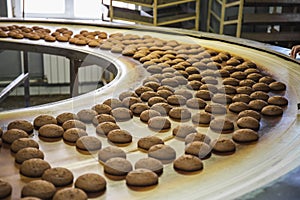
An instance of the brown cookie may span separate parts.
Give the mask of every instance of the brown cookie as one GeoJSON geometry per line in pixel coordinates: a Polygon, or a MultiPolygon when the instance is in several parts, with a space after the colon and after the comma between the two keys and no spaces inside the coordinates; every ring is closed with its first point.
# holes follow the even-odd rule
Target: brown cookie
{"type": "Polygon", "coordinates": [[[43,179],[41,180],[45,180],[50,182],[57,187],[67,186],[68,185],[72,183],[73,183],[73,178],[74,178],[73,174],[69,169],[62,167],[56,167],[54,168],[47,169],[46,172],[45,170],[41,178],[43,179]]]}
{"type": "Polygon", "coordinates": [[[2,134],[2,138],[3,142],[10,144],[14,142],[16,140],[20,138],[26,138],[30,137],[28,135],[25,131],[18,129],[12,129],[8,130],[2,134]]]}
{"type": "Polygon", "coordinates": [[[113,115],[105,114],[98,114],[100,115],[96,115],[93,119],[92,121],[93,125],[97,126],[99,124],[103,122],[111,122],[116,123],[115,117],[111,116],[113,115]]]}
{"type": "Polygon", "coordinates": [[[134,186],[141,187],[150,186],[158,184],[158,175],[152,171],[147,169],[137,169],[132,171],[131,171],[127,174],[126,179],[126,184],[130,186],[134,186]]]}
{"type": "Polygon", "coordinates": [[[118,108],[116,108],[111,111],[111,115],[117,120],[115,121],[125,121],[129,120],[133,117],[133,113],[128,108],[120,107],[118,108]]]}
{"type": "Polygon", "coordinates": [[[288,105],[288,101],[285,97],[281,96],[273,96],[271,97],[267,100],[269,104],[274,105],[280,106],[284,106],[288,105]]]}
{"type": "Polygon", "coordinates": [[[236,150],[236,146],[234,142],[230,139],[224,138],[219,138],[212,141],[211,146],[213,147],[213,151],[219,153],[225,153],[234,152],[236,150]]]}
{"type": "Polygon", "coordinates": [[[218,93],[213,95],[211,100],[213,101],[211,102],[222,104],[230,104],[232,101],[232,97],[230,95],[221,93],[218,93]]]}
{"type": "Polygon", "coordinates": [[[179,120],[187,120],[191,118],[191,113],[187,108],[179,107],[175,107],[171,109],[169,113],[169,116],[174,119],[179,120]]]}
{"type": "Polygon", "coordinates": [[[76,147],[82,150],[88,151],[92,151],[101,149],[102,145],[101,140],[94,136],[83,136],[79,138],[78,139],[76,142],[76,147]]]}
{"type": "Polygon", "coordinates": [[[203,165],[202,161],[198,157],[191,155],[186,155],[186,154],[177,158],[173,163],[173,165],[174,169],[186,172],[191,172],[198,171],[203,169],[203,165]]]}
{"type": "Polygon", "coordinates": [[[210,144],[211,140],[210,137],[206,135],[199,132],[194,132],[196,133],[192,133],[186,136],[185,139],[185,144],[188,144],[195,141],[206,142],[204,143],[210,144]]]}
{"type": "Polygon", "coordinates": [[[262,108],[261,112],[263,115],[270,116],[279,116],[283,114],[283,110],[280,106],[272,105],[268,105],[266,106],[263,108],[262,108]]]}
{"type": "Polygon", "coordinates": [[[132,164],[127,160],[125,158],[117,157],[113,157],[115,158],[111,158],[104,163],[104,172],[111,175],[118,176],[122,176],[127,175],[127,173],[133,170],[132,164]]]}
{"type": "Polygon", "coordinates": [[[156,103],[158,104],[154,104],[153,107],[152,105],[150,109],[153,110],[157,111],[158,112],[163,116],[168,115],[169,112],[173,107],[167,103],[156,103]]]}
{"type": "Polygon", "coordinates": [[[256,91],[251,94],[250,95],[251,98],[254,99],[260,99],[266,101],[268,101],[269,97],[269,96],[266,92],[260,91],[256,91]]]}
{"type": "Polygon", "coordinates": [[[88,193],[100,192],[105,190],[106,188],[106,181],[101,175],[94,173],[85,173],[87,174],[80,175],[76,180],[74,186],[75,184],[75,188],[78,188],[88,193]]]}
{"type": "Polygon", "coordinates": [[[147,158],[143,158],[139,160],[135,163],[135,169],[139,169],[141,168],[150,170],[154,172],[159,175],[162,174],[163,170],[163,166],[162,162],[156,159],[149,157],[147,158]]]}
{"type": "Polygon", "coordinates": [[[12,191],[12,187],[10,183],[9,183],[4,180],[0,179],[0,198],[3,199],[6,197],[9,197],[7,196],[11,195],[12,191]]]}
{"type": "Polygon", "coordinates": [[[169,129],[171,126],[171,122],[166,118],[159,116],[155,117],[153,117],[148,120],[148,127],[150,128],[158,131],[161,130],[169,129]]]}
{"type": "Polygon", "coordinates": [[[25,185],[22,189],[21,194],[22,197],[36,197],[42,199],[51,199],[55,193],[56,191],[56,190],[55,186],[51,183],[47,181],[43,180],[33,180],[25,185]]]}
{"type": "Polygon", "coordinates": [[[195,93],[195,97],[198,98],[202,99],[206,101],[210,101],[213,95],[213,93],[208,90],[199,90],[195,93]]]}
{"type": "Polygon", "coordinates": [[[11,129],[18,129],[23,130],[29,134],[31,134],[32,133],[34,128],[32,124],[28,121],[24,120],[16,120],[14,121],[13,121],[9,123],[7,128],[8,130],[11,129]]]}
{"type": "Polygon", "coordinates": [[[98,156],[98,160],[104,162],[105,162],[111,158],[118,157],[126,158],[126,153],[121,149],[117,147],[113,146],[109,146],[104,148],[100,150],[99,149],[98,156]]]}
{"type": "Polygon", "coordinates": [[[82,109],[84,110],[80,110],[77,114],[78,117],[80,121],[87,123],[91,123],[93,119],[97,114],[98,116],[98,114],[95,110],[89,109],[82,109]]]}
{"type": "Polygon", "coordinates": [[[127,97],[137,97],[139,96],[135,93],[131,91],[124,91],[126,92],[122,92],[119,96],[119,98],[122,102],[123,100],[124,99],[127,97]]]}
{"type": "Polygon", "coordinates": [[[79,138],[83,136],[87,136],[88,135],[86,131],[82,129],[78,128],[70,128],[65,131],[63,135],[63,139],[68,142],[75,143],[79,138]]]}
{"type": "Polygon", "coordinates": [[[225,105],[220,104],[216,103],[211,103],[213,104],[209,104],[205,107],[205,111],[212,114],[225,114],[227,113],[227,109],[225,105]]]}
{"type": "Polygon", "coordinates": [[[229,110],[235,113],[239,113],[245,110],[248,110],[249,108],[248,104],[243,102],[233,102],[235,103],[231,103],[228,108],[229,108],[229,110]]]}
{"type": "Polygon", "coordinates": [[[97,104],[91,108],[94,110],[99,114],[110,114],[111,110],[112,110],[110,106],[105,104],[97,104]]]}
{"type": "Polygon", "coordinates": [[[111,98],[106,100],[102,103],[109,106],[110,107],[112,108],[110,109],[116,109],[114,108],[122,107],[123,105],[122,103],[119,99],[111,98]]]}
{"type": "Polygon", "coordinates": [[[50,115],[42,114],[44,115],[40,115],[34,119],[33,126],[34,124],[35,129],[39,129],[42,126],[48,124],[57,124],[57,122],[56,118],[50,115]]]}
{"type": "Polygon", "coordinates": [[[130,106],[137,103],[142,103],[142,100],[140,98],[134,97],[127,97],[123,99],[122,102],[123,106],[127,108],[128,108],[132,107],[130,106]]]}
{"type": "Polygon", "coordinates": [[[249,117],[247,116],[255,118],[256,120],[260,121],[261,117],[261,114],[259,112],[252,110],[247,110],[240,112],[238,115],[238,119],[242,118],[243,117],[249,117]]]}
{"type": "Polygon", "coordinates": [[[205,112],[201,111],[203,112],[195,113],[192,117],[192,122],[199,125],[206,125],[210,124],[210,123],[214,118],[214,117],[211,113],[205,112]]]}
{"type": "Polygon", "coordinates": [[[257,99],[250,101],[248,105],[250,106],[248,107],[256,111],[261,111],[264,107],[268,105],[269,104],[265,101],[260,99],[257,99]]]}
{"type": "Polygon", "coordinates": [[[148,156],[162,161],[167,160],[172,160],[176,158],[176,152],[171,146],[163,144],[158,144],[151,146],[149,150],[148,151],[148,156]]]}
{"type": "Polygon", "coordinates": [[[276,91],[281,91],[286,90],[286,85],[284,83],[277,81],[270,83],[269,86],[271,90],[276,91]]]}
{"type": "Polygon", "coordinates": [[[43,126],[38,130],[39,136],[41,136],[47,138],[55,138],[62,137],[64,133],[64,129],[60,126],[53,124],[47,124],[43,126]]]}
{"type": "Polygon", "coordinates": [[[242,117],[237,120],[237,124],[239,128],[246,128],[254,130],[258,130],[260,128],[260,124],[258,120],[252,117],[248,116],[246,117],[242,117]]]}
{"type": "Polygon", "coordinates": [[[132,136],[129,131],[119,129],[115,129],[115,130],[110,131],[107,136],[108,140],[114,143],[121,143],[119,144],[130,143],[132,140],[132,136]]]}
{"type": "Polygon", "coordinates": [[[15,160],[16,162],[21,164],[26,160],[32,159],[33,158],[37,158],[44,159],[44,153],[40,150],[36,148],[32,147],[28,147],[21,149],[17,152],[15,156],[15,160]]]}
{"type": "Polygon", "coordinates": [[[235,142],[244,143],[257,141],[259,138],[259,136],[257,132],[251,129],[239,129],[237,130],[233,133],[232,138],[235,142]]]}
{"type": "Polygon", "coordinates": [[[148,150],[153,146],[159,144],[164,144],[164,141],[158,137],[156,136],[145,136],[147,137],[140,138],[138,142],[138,147],[144,149],[144,150],[148,150]]]}
{"type": "Polygon", "coordinates": [[[65,122],[69,120],[76,119],[78,120],[78,116],[76,114],[68,112],[64,112],[64,113],[59,114],[56,118],[58,124],[61,125],[65,122]]]}
{"type": "Polygon", "coordinates": [[[181,138],[185,138],[188,135],[192,133],[196,133],[197,131],[195,127],[190,125],[182,124],[177,126],[173,129],[172,133],[173,135],[181,138]]]}
{"type": "Polygon", "coordinates": [[[68,120],[63,123],[62,126],[63,129],[66,130],[73,128],[79,128],[85,130],[86,130],[86,125],[82,122],[78,120],[74,119],[70,119],[72,120],[68,120]]]}
{"type": "Polygon", "coordinates": [[[39,158],[31,158],[33,159],[26,160],[21,164],[20,171],[21,174],[28,177],[41,177],[45,170],[49,169],[51,168],[50,164],[46,161],[39,158]]]}
{"type": "Polygon", "coordinates": [[[120,127],[116,124],[112,122],[103,122],[99,124],[96,128],[97,135],[98,134],[102,135],[106,135],[111,131],[116,129],[120,129],[120,127]]]}
{"type": "Polygon", "coordinates": [[[167,102],[172,105],[181,105],[181,106],[186,104],[187,99],[183,96],[181,95],[172,95],[167,98],[167,102]]]}
{"type": "Polygon", "coordinates": [[[132,105],[131,104],[130,109],[131,111],[134,115],[139,116],[141,115],[141,113],[151,108],[146,104],[144,103],[136,103],[132,105]]]}
{"type": "Polygon", "coordinates": [[[30,147],[39,149],[39,144],[34,140],[30,138],[20,138],[16,140],[11,144],[10,148],[11,150],[11,151],[16,153],[20,150],[27,147],[30,147]]]}
{"type": "Polygon", "coordinates": [[[53,199],[54,200],[64,200],[68,199],[79,200],[87,200],[88,198],[87,194],[82,190],[77,188],[64,188],[60,190],[59,190],[54,194],[53,199]]]}
{"type": "Polygon", "coordinates": [[[228,119],[218,118],[217,119],[213,119],[210,123],[209,127],[216,132],[224,133],[227,132],[233,131],[234,127],[234,126],[233,122],[228,119]]]}
{"type": "Polygon", "coordinates": [[[234,103],[235,102],[243,102],[248,104],[252,99],[249,95],[245,94],[238,94],[234,95],[232,99],[234,103]]]}
{"type": "Polygon", "coordinates": [[[194,141],[192,142],[187,144],[185,148],[185,153],[188,154],[196,156],[200,158],[201,159],[209,158],[211,155],[212,146],[211,148],[207,143],[199,141],[194,141]]]}

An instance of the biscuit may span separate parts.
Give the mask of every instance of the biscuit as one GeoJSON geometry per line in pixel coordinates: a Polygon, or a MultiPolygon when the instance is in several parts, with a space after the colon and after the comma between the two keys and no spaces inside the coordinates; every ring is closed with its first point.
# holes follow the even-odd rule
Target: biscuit
{"type": "Polygon", "coordinates": [[[66,130],[73,128],[79,128],[85,130],[86,130],[86,125],[82,122],[78,120],[74,119],[70,119],[72,120],[68,120],[63,123],[62,126],[63,129],[66,130]]]}
{"type": "Polygon", "coordinates": [[[250,106],[248,107],[256,111],[261,111],[264,107],[268,105],[268,103],[260,99],[257,99],[250,101],[248,105],[250,106]]]}
{"type": "Polygon", "coordinates": [[[43,126],[38,130],[39,136],[41,136],[47,138],[55,138],[62,137],[64,133],[64,129],[60,126],[53,124],[47,124],[43,126]]]}
{"type": "Polygon", "coordinates": [[[112,110],[111,107],[105,104],[97,104],[91,108],[94,110],[99,114],[110,114],[111,110],[112,110]]]}
{"type": "Polygon", "coordinates": [[[285,97],[281,96],[273,96],[271,97],[267,100],[269,104],[274,105],[280,106],[284,106],[288,105],[288,101],[285,97]]]}
{"type": "Polygon", "coordinates": [[[162,115],[158,112],[154,110],[144,110],[140,115],[140,120],[144,122],[148,122],[150,118],[158,116],[160,116],[162,115]]]}
{"type": "Polygon", "coordinates": [[[63,139],[68,142],[75,143],[79,138],[83,136],[87,136],[88,135],[86,131],[82,129],[78,128],[70,128],[65,131],[63,135],[63,139]]]}
{"type": "Polygon", "coordinates": [[[195,127],[190,125],[182,124],[177,126],[173,129],[172,133],[173,135],[181,138],[185,138],[188,135],[192,133],[196,133],[197,131],[195,127]]]}
{"type": "Polygon", "coordinates": [[[69,169],[61,167],[56,167],[54,168],[47,169],[46,172],[45,170],[41,178],[43,179],[41,180],[45,180],[52,183],[55,187],[59,187],[66,186],[72,183],[73,183],[73,178],[74,178],[73,174],[69,169]]]}
{"type": "Polygon", "coordinates": [[[260,91],[256,91],[251,94],[250,95],[251,98],[254,99],[260,99],[266,101],[268,101],[269,97],[269,96],[266,92],[260,91]]]}
{"type": "Polygon", "coordinates": [[[230,139],[224,138],[220,138],[213,140],[211,144],[211,145],[213,148],[213,152],[220,153],[225,153],[234,152],[236,150],[236,146],[234,142],[230,139]]]}
{"type": "Polygon", "coordinates": [[[144,86],[147,87],[151,88],[153,91],[157,91],[157,90],[161,85],[162,84],[152,81],[145,83],[144,86]]]}
{"type": "Polygon", "coordinates": [[[201,82],[205,84],[210,84],[217,85],[218,83],[218,79],[217,79],[213,76],[206,76],[202,78],[201,82]]]}
{"type": "Polygon", "coordinates": [[[126,153],[121,149],[117,147],[113,146],[109,146],[104,148],[100,150],[99,149],[98,156],[98,160],[104,162],[105,162],[111,158],[117,157],[126,158],[126,153]]]}
{"type": "Polygon", "coordinates": [[[87,194],[82,190],[77,188],[64,188],[62,189],[57,191],[54,195],[52,199],[55,200],[64,200],[68,199],[79,200],[87,200],[88,198],[87,194]]]}
{"type": "Polygon", "coordinates": [[[99,124],[96,128],[97,135],[98,134],[102,135],[106,135],[111,131],[116,129],[120,129],[120,127],[116,124],[112,122],[103,122],[99,124]]]}
{"type": "Polygon", "coordinates": [[[265,76],[261,78],[260,77],[259,82],[260,82],[264,83],[269,84],[276,81],[275,79],[270,76],[265,76]]]}
{"type": "Polygon", "coordinates": [[[124,91],[126,92],[122,92],[119,96],[119,98],[122,102],[123,100],[124,99],[127,97],[137,97],[139,96],[135,93],[131,91],[124,91]]]}
{"type": "Polygon", "coordinates": [[[214,117],[211,113],[205,112],[201,111],[203,112],[195,113],[192,117],[192,122],[199,125],[206,125],[210,124],[211,120],[215,119],[214,118],[214,117]]]}
{"type": "Polygon", "coordinates": [[[240,81],[239,86],[245,86],[252,87],[256,82],[250,79],[245,79],[240,81]]]}
{"type": "Polygon", "coordinates": [[[236,90],[235,86],[229,85],[223,85],[222,87],[218,88],[218,91],[221,93],[225,93],[231,95],[236,94],[236,90]]]}
{"type": "Polygon", "coordinates": [[[44,153],[40,150],[36,148],[32,147],[25,147],[27,148],[23,148],[18,151],[15,156],[15,160],[16,162],[21,164],[26,160],[28,160],[32,158],[37,158],[44,159],[44,153]]]}
{"type": "Polygon", "coordinates": [[[151,108],[149,109],[154,110],[158,112],[162,115],[164,115],[162,116],[168,115],[169,112],[173,107],[167,103],[157,103],[152,106],[151,107],[151,108]]]}
{"type": "Polygon", "coordinates": [[[283,109],[281,107],[274,105],[269,105],[265,106],[264,108],[262,108],[261,112],[263,115],[270,116],[279,116],[283,114],[283,109]]]}
{"type": "Polygon", "coordinates": [[[225,85],[238,86],[239,84],[239,80],[231,77],[230,77],[223,79],[223,83],[222,81],[223,85],[225,85]]]}
{"type": "Polygon", "coordinates": [[[234,126],[233,122],[228,119],[218,118],[216,119],[214,119],[211,121],[209,126],[210,128],[211,129],[216,132],[226,132],[233,131],[234,127],[234,126]]]}
{"type": "Polygon", "coordinates": [[[227,94],[217,93],[218,94],[214,94],[212,98],[211,97],[212,102],[222,104],[229,104],[233,101],[232,100],[231,96],[227,94]]]}
{"type": "Polygon", "coordinates": [[[234,95],[232,99],[234,103],[235,102],[240,102],[249,103],[252,99],[249,95],[245,94],[238,94],[234,95]]]}
{"type": "Polygon", "coordinates": [[[119,99],[111,98],[112,99],[108,99],[103,102],[103,104],[107,105],[113,109],[120,107],[124,106],[123,105],[121,101],[119,99]]]}
{"type": "Polygon", "coordinates": [[[187,172],[191,172],[198,171],[203,169],[203,165],[202,161],[198,157],[191,155],[186,155],[186,154],[179,157],[173,162],[173,166],[175,170],[177,170],[187,172]]]}
{"type": "Polygon", "coordinates": [[[142,100],[136,97],[126,97],[126,98],[122,100],[122,103],[124,107],[129,108],[130,108],[130,106],[136,103],[142,103],[142,100]]]}
{"type": "Polygon", "coordinates": [[[235,142],[244,143],[257,141],[259,138],[259,136],[257,132],[251,129],[239,129],[237,130],[233,133],[232,138],[235,142]]]}
{"type": "Polygon", "coordinates": [[[80,121],[87,123],[91,123],[93,119],[97,114],[98,116],[98,114],[95,110],[89,109],[82,109],[84,110],[80,110],[77,114],[78,117],[80,121]]]}
{"type": "Polygon", "coordinates": [[[151,146],[148,151],[148,156],[159,160],[164,161],[172,160],[176,158],[176,152],[171,146],[163,144],[157,144],[152,146],[151,146]]]}
{"type": "Polygon", "coordinates": [[[132,140],[132,136],[129,131],[119,129],[115,129],[115,130],[110,131],[107,136],[108,140],[114,143],[124,144],[125,143],[130,143],[132,140]]]}
{"type": "Polygon", "coordinates": [[[191,118],[191,113],[187,108],[179,107],[175,107],[171,109],[169,113],[169,116],[174,119],[181,120],[186,120],[191,118]]]}
{"type": "Polygon", "coordinates": [[[111,111],[111,115],[117,120],[115,121],[125,121],[130,120],[133,116],[133,115],[132,111],[127,108],[121,107],[117,108],[115,108],[111,111]]]}
{"type": "Polygon", "coordinates": [[[51,183],[47,181],[43,180],[33,180],[25,185],[22,189],[21,192],[21,196],[24,197],[36,197],[42,199],[51,199],[55,193],[56,191],[56,190],[55,186],[51,183]]]}
{"type": "Polygon", "coordinates": [[[258,111],[250,110],[244,110],[246,111],[241,111],[243,112],[239,113],[238,118],[239,119],[243,117],[251,117],[257,120],[258,121],[260,121],[261,117],[260,113],[256,112],[258,111]]]}
{"type": "Polygon", "coordinates": [[[11,151],[16,153],[17,152],[22,149],[28,147],[39,148],[39,144],[34,140],[30,138],[20,138],[16,140],[11,144],[10,148],[11,150],[11,151]]]}
{"type": "Polygon", "coordinates": [[[187,100],[184,96],[180,95],[172,95],[167,98],[167,102],[172,105],[185,105],[187,100]]]}
{"type": "Polygon", "coordinates": [[[213,95],[213,93],[208,90],[199,90],[195,93],[195,97],[198,98],[202,99],[206,101],[210,101],[213,95]]]}
{"type": "Polygon", "coordinates": [[[147,158],[142,158],[138,160],[135,164],[135,169],[139,169],[141,168],[150,170],[154,172],[159,175],[162,174],[163,170],[163,166],[162,162],[156,159],[149,157],[147,158]]]}
{"type": "Polygon", "coordinates": [[[147,91],[141,94],[141,98],[143,101],[147,101],[151,98],[153,97],[157,97],[160,96],[157,92],[151,91],[147,91]]]}
{"type": "Polygon", "coordinates": [[[1,179],[0,180],[0,198],[3,199],[6,197],[10,196],[12,192],[12,188],[11,184],[1,179]]]}
{"type": "Polygon", "coordinates": [[[141,187],[150,186],[158,184],[158,175],[152,171],[147,169],[137,169],[132,171],[131,171],[127,174],[126,179],[126,184],[130,186],[134,186],[141,187]]]}
{"type": "Polygon", "coordinates": [[[159,66],[154,64],[152,65],[151,65],[147,67],[147,71],[152,74],[157,74],[162,73],[162,68],[159,66]]]}
{"type": "Polygon", "coordinates": [[[78,120],[78,116],[76,114],[68,112],[64,112],[64,113],[59,114],[56,118],[58,124],[61,125],[65,122],[69,120],[75,119],[78,120]]]}
{"type": "Polygon", "coordinates": [[[210,157],[211,156],[211,152],[212,148],[206,143],[201,141],[194,141],[192,142],[187,144],[185,148],[185,154],[188,154],[196,156],[200,158],[201,159],[205,159],[210,157]]]}
{"type": "Polygon", "coordinates": [[[157,88],[157,91],[162,90],[167,90],[173,93],[176,92],[174,91],[176,90],[171,87],[166,85],[162,85],[164,86],[159,86],[161,87],[157,88]]]}
{"type": "Polygon", "coordinates": [[[75,187],[80,189],[87,193],[101,192],[102,191],[106,190],[107,181],[100,175],[95,173],[85,173],[87,174],[80,175],[76,180],[74,185],[75,187]]]}
{"type": "Polygon", "coordinates": [[[50,115],[42,114],[44,115],[40,115],[34,119],[33,126],[34,124],[35,129],[39,129],[42,126],[48,124],[57,124],[57,122],[56,118],[50,115]]]}
{"type": "Polygon", "coordinates": [[[116,123],[116,121],[114,117],[108,114],[100,114],[96,116],[95,116],[92,121],[93,125],[97,126],[99,124],[103,122],[111,122],[116,123]]]}
{"type": "Polygon", "coordinates": [[[276,91],[281,91],[286,90],[286,85],[284,83],[277,81],[270,83],[269,86],[271,90],[276,91]]]}
{"type": "Polygon", "coordinates": [[[20,173],[25,176],[30,177],[41,177],[44,172],[45,171],[51,168],[50,164],[46,161],[39,158],[31,158],[33,159],[26,160],[21,164],[20,169],[20,173]]]}
{"type": "Polygon", "coordinates": [[[221,104],[215,103],[211,104],[208,104],[205,108],[204,110],[209,113],[214,114],[226,114],[227,112],[226,106],[221,104]]]}
{"type": "Polygon", "coordinates": [[[235,113],[239,113],[245,110],[248,110],[249,108],[248,104],[243,102],[233,102],[235,103],[231,103],[228,108],[229,108],[229,110],[235,113]]]}
{"type": "Polygon", "coordinates": [[[148,127],[150,128],[158,131],[161,130],[169,129],[171,126],[171,122],[166,118],[159,116],[155,117],[153,117],[148,120],[148,127]]]}
{"type": "Polygon", "coordinates": [[[269,92],[271,90],[268,84],[260,82],[259,83],[255,83],[252,87],[254,91],[258,91],[269,92]]]}
{"type": "Polygon", "coordinates": [[[127,175],[127,173],[133,170],[132,164],[127,160],[125,158],[117,157],[113,157],[115,158],[111,158],[104,163],[104,172],[111,175],[116,176],[123,176],[127,175]]]}
{"type": "Polygon", "coordinates": [[[154,91],[152,88],[144,86],[142,86],[138,87],[136,90],[135,88],[135,93],[139,96],[143,93],[147,91],[154,91]]]}
{"type": "Polygon", "coordinates": [[[167,85],[165,86],[175,87],[179,86],[179,82],[174,78],[165,78],[161,81],[161,85],[167,85]]]}
{"type": "Polygon", "coordinates": [[[247,79],[250,79],[256,82],[258,82],[260,78],[264,77],[261,75],[263,74],[257,73],[251,73],[247,75],[247,79]]]}
{"type": "Polygon", "coordinates": [[[255,90],[251,87],[247,86],[240,86],[236,88],[236,92],[239,94],[244,94],[251,95],[251,93],[255,90]]]}
{"type": "Polygon", "coordinates": [[[191,80],[193,81],[189,81],[189,83],[185,86],[189,89],[194,90],[199,90],[202,85],[203,85],[203,83],[197,80],[191,80]]]}
{"type": "Polygon", "coordinates": [[[242,80],[246,78],[247,76],[247,74],[245,72],[241,71],[235,71],[237,72],[233,72],[230,76],[230,77],[235,78],[239,80],[242,80]]]}
{"type": "Polygon", "coordinates": [[[142,112],[143,112],[150,109],[150,108],[147,104],[141,103],[136,103],[131,106],[130,107],[131,112],[135,115],[138,116],[140,116],[142,112]]]}
{"type": "Polygon", "coordinates": [[[159,144],[164,144],[163,140],[155,136],[149,136],[139,139],[138,143],[138,147],[144,149],[144,150],[148,150],[153,146],[159,144]]]}
{"type": "Polygon", "coordinates": [[[237,126],[240,128],[246,128],[254,130],[258,130],[260,126],[260,124],[258,120],[252,117],[248,116],[244,117],[242,117],[237,120],[237,126]]]}
{"type": "Polygon", "coordinates": [[[29,137],[27,133],[25,131],[18,129],[12,129],[8,130],[2,134],[2,138],[3,142],[10,144],[11,144],[16,140],[20,138],[27,138],[29,137]]]}
{"type": "Polygon", "coordinates": [[[197,109],[201,109],[205,108],[205,107],[207,104],[203,99],[199,98],[190,98],[192,99],[188,99],[186,103],[186,105],[188,108],[197,109]]]}
{"type": "Polygon", "coordinates": [[[158,103],[167,103],[167,100],[161,97],[157,96],[153,97],[152,97],[148,100],[148,104],[150,107],[158,103]]]}
{"type": "Polygon", "coordinates": [[[195,141],[206,142],[204,143],[210,144],[211,140],[209,136],[206,135],[199,132],[193,132],[195,133],[188,134],[185,138],[185,144],[188,144],[195,141]]]}
{"type": "Polygon", "coordinates": [[[24,120],[16,120],[14,121],[13,121],[9,123],[7,128],[8,130],[11,129],[19,129],[23,130],[29,134],[31,134],[32,133],[34,128],[32,124],[28,121],[24,120]]]}
{"type": "Polygon", "coordinates": [[[101,149],[102,145],[101,140],[94,136],[83,136],[79,138],[78,138],[76,142],[76,147],[82,150],[89,151],[93,151],[101,149]]]}

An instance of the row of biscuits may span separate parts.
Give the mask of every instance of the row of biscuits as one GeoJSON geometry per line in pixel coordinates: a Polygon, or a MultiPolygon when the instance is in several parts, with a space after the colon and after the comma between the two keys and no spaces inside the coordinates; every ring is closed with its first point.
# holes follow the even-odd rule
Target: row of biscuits
{"type": "MultiPolygon", "coordinates": [[[[104,33],[83,31],[76,35],[66,28],[58,29],[52,34],[47,31],[35,31],[43,28],[35,26],[28,30],[24,27],[13,26],[5,28],[1,27],[1,36],[6,37],[19,38],[13,33],[26,35],[25,32],[45,32],[58,41],[81,45],[89,45],[90,41],[98,42],[94,47],[120,53],[124,56],[130,56],[141,62],[143,66],[151,75],[144,80],[142,85],[132,91],[126,91],[119,95],[119,99],[109,99],[91,108],[84,109],[76,114],[70,113],[55,118],[47,115],[42,115],[35,118],[33,125],[38,130],[40,137],[62,137],[69,142],[76,142],[77,148],[90,151],[99,150],[98,157],[104,166],[104,171],[109,174],[116,175],[128,175],[128,184],[146,185],[158,183],[158,176],[148,171],[134,171],[136,176],[153,177],[147,179],[149,183],[136,183],[131,173],[133,168],[121,149],[111,147],[102,148],[100,140],[96,137],[90,136],[84,131],[85,123],[93,123],[96,127],[97,134],[107,137],[112,143],[130,143],[135,134],[119,128],[118,121],[128,121],[135,117],[140,117],[141,121],[146,122],[151,130],[158,132],[173,129],[173,136],[184,138],[187,144],[184,155],[177,157],[173,148],[154,136],[145,137],[139,140],[138,147],[147,150],[149,158],[154,158],[160,167],[165,160],[172,160],[175,169],[186,171],[202,170],[203,166],[202,160],[209,158],[212,152],[235,152],[236,143],[258,141],[260,125],[259,120],[262,116],[281,116],[288,101],[283,96],[286,88],[284,84],[275,80],[272,76],[261,71],[255,63],[245,60],[239,56],[234,56],[226,52],[220,52],[204,48],[196,44],[181,44],[176,41],[166,41],[148,36],[113,34],[107,40],[104,33]],[[221,135],[218,139],[212,140],[209,135],[197,132],[197,127],[204,125],[221,135]],[[236,121],[226,118],[227,113],[243,116],[236,121]],[[182,124],[173,128],[172,120],[180,121],[182,124]],[[222,137],[223,133],[232,134],[232,140],[222,137]],[[254,112],[259,118],[252,117],[254,112]],[[192,120],[193,125],[186,125],[192,120]]],[[[6,139],[10,129],[9,127],[2,138],[5,143],[13,142],[6,139]]],[[[143,165],[143,169],[150,165],[143,165]]],[[[149,170],[155,171],[153,167],[149,170]]],[[[17,135],[13,140],[18,139],[17,135]]]]}

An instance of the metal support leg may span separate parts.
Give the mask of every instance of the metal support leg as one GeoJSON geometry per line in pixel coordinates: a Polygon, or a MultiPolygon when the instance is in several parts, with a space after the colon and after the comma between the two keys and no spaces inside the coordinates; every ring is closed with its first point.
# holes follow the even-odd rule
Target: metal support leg
{"type": "Polygon", "coordinates": [[[70,59],[70,92],[71,96],[77,96],[79,94],[79,90],[78,88],[79,84],[78,79],[78,70],[80,66],[81,62],[77,60],[73,59],[70,59]]]}
{"type": "MultiPolygon", "coordinates": [[[[24,91],[25,103],[25,107],[29,107],[30,105],[30,88],[29,75],[24,81],[24,91]]],[[[23,52],[24,68],[24,74],[29,74],[29,70],[28,57],[28,52],[26,51],[23,52]]]]}

